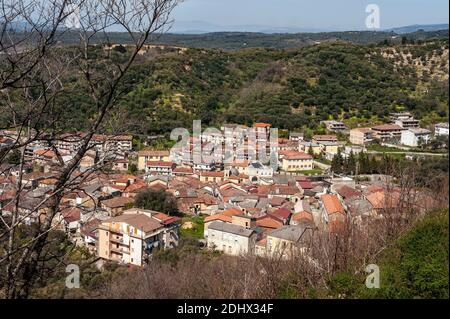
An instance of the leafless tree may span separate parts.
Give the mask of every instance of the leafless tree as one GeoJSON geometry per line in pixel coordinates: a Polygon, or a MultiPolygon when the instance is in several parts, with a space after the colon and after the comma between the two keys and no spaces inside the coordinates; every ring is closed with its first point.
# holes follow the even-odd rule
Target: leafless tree
{"type": "Polygon", "coordinates": [[[0,128],[12,133],[13,143],[0,149],[0,165],[14,152],[19,151],[20,155],[18,174],[15,185],[15,195],[9,204],[14,207],[10,218],[4,218],[0,208],[2,238],[6,238],[7,243],[4,251],[0,250],[0,269],[5,270],[1,275],[5,280],[5,297],[10,298],[27,298],[36,279],[36,269],[63,196],[69,192],[76,190],[84,175],[77,174],[80,162],[91,147],[91,140],[100,130],[108,114],[112,110],[123,93],[120,88],[120,84],[139,54],[144,45],[168,30],[171,25],[171,12],[181,0],[0,0],[0,111],[2,123],[0,128]],[[88,128],[80,138],[79,147],[71,160],[64,162],[54,145],[63,128],[61,113],[64,107],[59,99],[66,91],[64,80],[74,69],[81,86],[87,91],[95,111],[88,128]],[[48,144],[55,152],[59,160],[50,173],[57,181],[53,191],[28,212],[28,217],[20,213],[20,203],[27,195],[22,181],[27,147],[37,141],[48,144]],[[108,35],[109,31],[121,31],[127,34],[132,44],[126,46],[126,61],[117,62],[111,59],[110,40],[108,35]],[[24,219],[41,211],[45,206],[45,212],[30,239],[25,242],[18,242],[17,229],[24,219]],[[76,38],[76,45],[66,46],[60,41],[65,37],[76,38]],[[103,69],[102,75],[94,70],[100,63],[103,69]]]}

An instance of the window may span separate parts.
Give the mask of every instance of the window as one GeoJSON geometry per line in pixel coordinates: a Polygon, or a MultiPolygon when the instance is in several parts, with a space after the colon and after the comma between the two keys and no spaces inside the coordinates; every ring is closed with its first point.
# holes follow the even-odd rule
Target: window
{"type": "Polygon", "coordinates": [[[131,258],[131,262],[135,261],[133,260],[135,259],[131,258]]]}

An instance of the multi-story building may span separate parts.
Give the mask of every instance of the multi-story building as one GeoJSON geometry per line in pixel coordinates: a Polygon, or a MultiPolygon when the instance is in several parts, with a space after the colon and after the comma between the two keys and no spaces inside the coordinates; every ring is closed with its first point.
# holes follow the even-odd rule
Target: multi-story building
{"type": "Polygon", "coordinates": [[[373,132],[371,128],[358,128],[350,130],[350,143],[356,145],[365,145],[371,143],[373,140],[373,132]]]}
{"type": "Polygon", "coordinates": [[[313,154],[316,155],[317,155],[321,154],[322,150],[322,149],[319,144],[311,142],[305,141],[300,141],[299,144],[299,150],[300,152],[304,152],[309,154],[311,149],[313,154]]]}
{"type": "Polygon", "coordinates": [[[253,229],[230,223],[219,221],[214,221],[209,224],[208,229],[207,245],[210,249],[217,250],[229,255],[237,255],[253,253],[258,234],[253,229]]]}
{"type": "Polygon", "coordinates": [[[269,166],[263,165],[259,162],[251,162],[247,169],[247,174],[249,178],[252,183],[258,183],[261,179],[268,180],[272,179],[273,177],[273,168],[269,166]]]}
{"type": "Polygon", "coordinates": [[[277,258],[281,257],[287,259],[303,253],[307,253],[309,248],[311,247],[314,230],[312,227],[306,226],[303,224],[292,226],[286,226],[270,231],[265,239],[257,243],[256,248],[256,254],[263,257],[272,257],[277,258]]]}
{"type": "Polygon", "coordinates": [[[372,127],[373,135],[374,138],[383,141],[394,139],[398,139],[398,141],[401,137],[402,131],[406,130],[398,125],[392,124],[382,124],[384,125],[380,125],[372,127]]]}
{"type": "Polygon", "coordinates": [[[122,215],[101,222],[98,228],[98,243],[97,252],[99,257],[105,260],[110,260],[122,263],[143,266],[148,258],[155,249],[166,249],[178,246],[179,217],[170,217],[165,214],[153,211],[136,209],[126,210],[122,215]]]}
{"type": "Polygon", "coordinates": [[[314,135],[312,138],[312,142],[317,144],[320,142],[337,142],[338,140],[337,136],[333,135],[314,135]]]}
{"type": "Polygon", "coordinates": [[[449,123],[439,123],[435,125],[435,135],[438,136],[449,136],[449,123]]]}
{"type": "Polygon", "coordinates": [[[280,152],[281,167],[283,171],[292,172],[292,171],[313,170],[313,156],[310,155],[303,152],[287,151],[283,151],[285,152],[280,152]]]}
{"type": "Polygon", "coordinates": [[[431,131],[427,130],[428,129],[416,128],[410,128],[410,129],[403,131],[402,130],[401,139],[401,144],[408,146],[415,147],[417,147],[423,143],[426,144],[430,141],[431,135],[431,131]]]}
{"type": "Polygon", "coordinates": [[[326,127],[328,131],[337,132],[342,132],[346,130],[347,128],[343,122],[341,122],[332,120],[330,121],[324,121],[321,123],[325,124],[326,127]]]}
{"type": "Polygon", "coordinates": [[[168,161],[147,161],[145,169],[146,173],[154,174],[159,175],[172,175],[172,172],[175,167],[175,163],[168,161]]]}
{"type": "Polygon", "coordinates": [[[394,122],[394,124],[406,129],[411,128],[418,128],[420,127],[419,120],[417,120],[412,117],[411,118],[405,119],[399,119],[394,122]]]}
{"type": "Polygon", "coordinates": [[[170,156],[170,151],[164,150],[165,151],[149,150],[143,150],[138,153],[138,169],[141,170],[145,170],[147,165],[147,162],[152,161],[156,161],[169,162],[171,161],[170,156]]]}

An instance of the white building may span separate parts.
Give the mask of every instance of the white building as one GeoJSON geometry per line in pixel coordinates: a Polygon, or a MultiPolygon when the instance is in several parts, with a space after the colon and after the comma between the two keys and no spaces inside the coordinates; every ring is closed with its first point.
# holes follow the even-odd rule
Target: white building
{"type": "Polygon", "coordinates": [[[423,143],[427,144],[429,141],[431,136],[431,132],[430,131],[426,129],[416,128],[410,128],[410,129],[403,131],[402,130],[401,140],[401,144],[408,146],[415,147],[419,146],[422,142],[423,143]]]}
{"type": "Polygon", "coordinates": [[[248,175],[251,182],[258,183],[260,179],[272,179],[273,177],[273,169],[272,167],[263,165],[259,162],[251,162],[247,169],[247,175],[248,175]]]}
{"type": "Polygon", "coordinates": [[[449,123],[439,123],[435,125],[435,135],[438,136],[449,136],[449,123]]]}
{"type": "Polygon", "coordinates": [[[251,253],[253,253],[257,237],[257,233],[253,230],[241,226],[214,220],[208,227],[207,247],[222,252],[229,255],[237,255],[251,253]]]}

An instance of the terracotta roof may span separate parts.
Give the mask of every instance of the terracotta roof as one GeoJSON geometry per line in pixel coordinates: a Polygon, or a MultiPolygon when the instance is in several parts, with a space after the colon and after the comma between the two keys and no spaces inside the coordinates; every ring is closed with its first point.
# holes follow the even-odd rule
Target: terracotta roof
{"type": "Polygon", "coordinates": [[[291,220],[296,221],[304,220],[305,219],[310,221],[314,221],[312,214],[305,211],[303,211],[292,215],[291,220]]]}
{"type": "Polygon", "coordinates": [[[325,209],[329,216],[330,215],[336,213],[340,213],[344,215],[345,215],[345,210],[341,203],[336,195],[330,194],[325,194],[321,196],[322,201],[325,209]]]}
{"type": "Polygon", "coordinates": [[[242,213],[242,211],[236,208],[230,208],[226,209],[223,213],[223,215],[231,217],[232,216],[241,215],[242,213]]]}
{"type": "Polygon", "coordinates": [[[395,191],[390,192],[388,193],[385,191],[377,191],[379,192],[374,192],[366,196],[367,199],[370,203],[375,209],[380,209],[393,208],[397,207],[397,206],[399,202],[400,196],[399,192],[395,191]]]}
{"type": "Polygon", "coordinates": [[[348,198],[361,196],[362,193],[359,191],[353,188],[346,185],[343,185],[343,186],[336,188],[336,192],[340,195],[345,199],[348,198]]]}
{"type": "Polygon", "coordinates": [[[225,222],[231,223],[232,222],[232,218],[233,217],[221,214],[220,214],[216,215],[208,216],[204,219],[204,223],[207,223],[213,221],[219,220],[225,222]]]}
{"type": "Polygon", "coordinates": [[[298,185],[303,189],[312,189],[314,188],[313,184],[309,181],[298,181],[298,185]]]}
{"type": "Polygon", "coordinates": [[[310,155],[303,152],[293,152],[289,154],[284,156],[284,159],[289,160],[306,159],[313,159],[313,156],[310,155]]]}
{"type": "Polygon", "coordinates": [[[166,150],[161,151],[159,150],[143,150],[138,153],[139,156],[170,156],[170,151],[166,150]]]}
{"type": "Polygon", "coordinates": [[[134,200],[130,198],[124,197],[114,197],[114,198],[103,201],[102,200],[102,205],[112,208],[117,208],[125,206],[126,204],[134,202],[134,200]]]}
{"type": "Polygon", "coordinates": [[[271,215],[274,215],[278,217],[286,220],[290,217],[292,213],[288,209],[284,208],[279,208],[272,212],[271,215]]]}
{"type": "Polygon", "coordinates": [[[401,130],[403,130],[403,128],[398,125],[392,124],[382,124],[384,125],[380,125],[372,127],[372,130],[383,131],[401,130]]]}
{"type": "Polygon", "coordinates": [[[271,216],[267,215],[265,216],[260,218],[256,220],[256,225],[260,227],[266,228],[275,229],[279,228],[283,226],[283,222],[271,216]]]}
{"type": "Polygon", "coordinates": [[[259,123],[255,123],[254,122],[253,127],[258,128],[266,128],[271,127],[271,124],[260,122],[259,123]]]}
{"type": "Polygon", "coordinates": [[[224,172],[212,172],[206,171],[201,173],[201,176],[210,177],[219,177],[223,178],[224,176],[224,172]]]}
{"type": "Polygon", "coordinates": [[[147,233],[152,232],[163,227],[161,223],[154,219],[144,214],[125,214],[118,216],[105,221],[101,224],[110,223],[124,223],[130,225],[139,229],[147,233]]]}
{"type": "Polygon", "coordinates": [[[173,162],[157,161],[147,161],[147,166],[151,166],[164,167],[172,167],[174,165],[173,162]]]}
{"type": "Polygon", "coordinates": [[[73,207],[68,207],[70,208],[63,209],[61,212],[62,215],[65,221],[69,223],[72,222],[79,221],[81,217],[81,211],[79,208],[73,207]]]}

